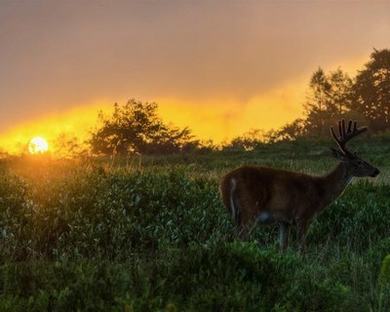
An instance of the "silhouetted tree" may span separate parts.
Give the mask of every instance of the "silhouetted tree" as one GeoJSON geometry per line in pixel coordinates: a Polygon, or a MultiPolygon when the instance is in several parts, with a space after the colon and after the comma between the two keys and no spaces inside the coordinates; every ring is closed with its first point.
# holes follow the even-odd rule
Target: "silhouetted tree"
{"type": "Polygon", "coordinates": [[[125,154],[135,152],[143,154],[158,153],[172,153],[180,151],[190,144],[192,148],[196,141],[192,141],[192,135],[188,128],[181,129],[170,127],[163,122],[157,114],[157,104],[153,102],[143,102],[132,99],[122,106],[114,104],[114,111],[111,116],[107,118],[101,112],[99,115],[101,126],[93,132],[90,141],[92,152],[111,155],[114,154],[125,154]]]}
{"type": "Polygon", "coordinates": [[[335,120],[340,118],[348,112],[351,106],[351,97],[352,79],[340,69],[326,74],[320,67],[312,76],[309,86],[309,93],[305,104],[306,116],[305,120],[303,122],[305,131],[299,132],[303,135],[308,135],[321,136],[328,135],[329,126],[333,124],[335,120]]]}
{"type": "Polygon", "coordinates": [[[365,68],[358,73],[356,80],[353,86],[353,91],[354,109],[363,115],[369,123],[369,127],[374,131],[382,131],[390,129],[390,49],[385,49],[383,50],[375,50],[370,56],[370,61],[365,66],[365,68]]]}
{"type": "Polygon", "coordinates": [[[54,140],[53,145],[53,154],[59,157],[68,158],[72,158],[74,157],[83,155],[87,153],[86,145],[82,143],[77,137],[77,136],[69,134],[70,133],[62,133],[54,140]]]}
{"type": "Polygon", "coordinates": [[[287,141],[296,140],[296,139],[305,135],[305,120],[298,118],[292,122],[287,124],[284,126],[279,130],[274,133],[274,137],[270,140],[273,141],[287,141]]]}
{"type": "Polygon", "coordinates": [[[223,147],[224,149],[233,150],[244,150],[246,151],[253,150],[263,145],[264,145],[265,138],[265,134],[262,130],[256,129],[252,129],[247,132],[243,134],[240,136],[233,138],[229,144],[227,144],[223,147]]]}
{"type": "Polygon", "coordinates": [[[351,79],[347,74],[340,69],[326,73],[321,67],[313,73],[310,80],[307,98],[304,105],[305,109],[305,116],[285,125],[281,129],[269,131],[265,136],[266,140],[273,142],[283,140],[294,140],[300,137],[310,136],[321,137],[319,136],[328,137],[329,133],[329,127],[335,124],[336,121],[342,118],[355,120],[363,124],[368,124],[372,132],[384,131],[390,129],[390,50],[386,49],[382,50],[374,50],[370,57],[370,61],[366,64],[364,69],[359,72],[355,79],[351,79]]]}

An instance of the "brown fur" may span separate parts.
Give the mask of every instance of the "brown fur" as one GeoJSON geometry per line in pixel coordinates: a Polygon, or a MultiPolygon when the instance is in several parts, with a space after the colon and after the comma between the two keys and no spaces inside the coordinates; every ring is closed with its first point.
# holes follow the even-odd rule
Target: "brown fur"
{"type": "MultiPolygon", "coordinates": [[[[257,223],[257,217],[263,212],[269,213],[272,218],[271,222],[281,223],[285,226],[294,224],[298,226],[298,233],[303,248],[307,228],[313,217],[324,209],[330,203],[341,194],[352,177],[349,172],[347,164],[341,162],[334,170],[327,175],[321,177],[271,168],[248,166],[241,167],[225,175],[220,183],[220,190],[225,207],[231,212],[231,196],[233,196],[240,212],[239,218],[234,220],[241,234],[246,235],[251,227],[257,223]],[[236,190],[231,195],[232,179],[236,180],[236,190]]],[[[287,237],[281,237],[281,248],[287,248],[287,237]]]]}
{"type": "MultiPolygon", "coordinates": [[[[319,210],[329,203],[326,194],[326,189],[330,187],[334,183],[339,184],[333,177],[336,173],[323,177],[316,177],[304,174],[263,167],[258,167],[244,166],[233,171],[224,176],[221,183],[221,193],[226,207],[230,207],[230,182],[233,177],[237,182],[236,196],[238,197],[242,211],[241,224],[243,225],[250,221],[257,214],[263,210],[272,211],[278,214],[277,221],[285,221],[291,223],[295,220],[301,218],[310,218],[319,210]]],[[[339,172],[341,168],[337,168],[339,172]]],[[[342,176],[343,172],[339,174],[342,176]]]]}

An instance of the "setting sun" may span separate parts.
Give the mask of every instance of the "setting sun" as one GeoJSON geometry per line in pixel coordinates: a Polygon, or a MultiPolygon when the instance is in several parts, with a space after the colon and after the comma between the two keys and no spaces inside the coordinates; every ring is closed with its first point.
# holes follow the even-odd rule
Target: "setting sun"
{"type": "Polygon", "coordinates": [[[48,143],[44,138],[40,137],[35,137],[30,140],[28,147],[30,154],[41,154],[47,152],[49,147],[48,143]]]}

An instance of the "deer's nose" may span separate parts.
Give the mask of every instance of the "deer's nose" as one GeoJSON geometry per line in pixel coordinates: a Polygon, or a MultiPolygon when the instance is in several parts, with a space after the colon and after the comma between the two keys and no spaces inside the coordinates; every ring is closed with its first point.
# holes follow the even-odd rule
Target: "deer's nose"
{"type": "Polygon", "coordinates": [[[375,169],[372,175],[370,176],[375,177],[378,175],[379,175],[380,171],[376,168],[375,169]]]}

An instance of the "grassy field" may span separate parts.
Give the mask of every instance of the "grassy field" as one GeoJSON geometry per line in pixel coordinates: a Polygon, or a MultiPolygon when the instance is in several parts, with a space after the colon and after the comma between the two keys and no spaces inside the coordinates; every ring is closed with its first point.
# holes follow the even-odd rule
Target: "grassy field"
{"type": "Polygon", "coordinates": [[[276,144],[250,152],[221,152],[163,157],[139,157],[114,159],[54,160],[43,158],[24,158],[3,160],[0,165],[0,311],[255,311],[390,311],[390,257],[384,259],[390,252],[390,145],[386,142],[371,142],[358,146],[361,154],[381,169],[381,175],[375,179],[356,180],[312,225],[309,231],[307,253],[302,257],[294,241],[285,255],[278,252],[276,241],[277,231],[273,226],[255,229],[250,241],[242,242],[235,239],[231,222],[221,203],[218,192],[218,181],[224,173],[242,164],[256,164],[320,174],[336,165],[324,145],[317,146],[307,143],[276,144]]]}

